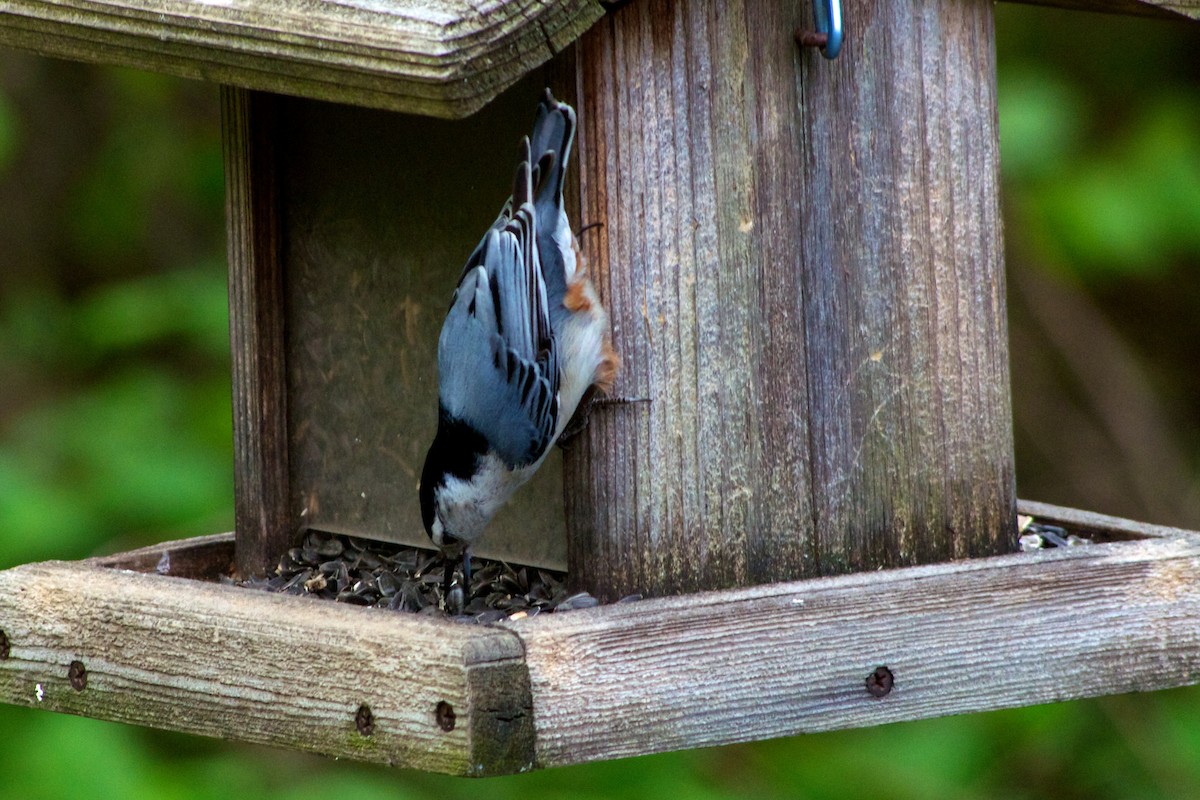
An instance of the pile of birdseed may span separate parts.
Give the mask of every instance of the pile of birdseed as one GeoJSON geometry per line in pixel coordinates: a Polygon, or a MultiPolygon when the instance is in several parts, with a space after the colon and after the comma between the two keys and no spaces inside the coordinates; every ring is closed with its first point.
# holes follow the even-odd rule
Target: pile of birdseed
{"type": "Polygon", "coordinates": [[[1055,548],[1080,546],[1093,544],[1092,540],[1075,534],[1060,526],[1037,522],[1030,517],[1018,516],[1020,551],[1027,552],[1055,548]]]}
{"type": "MultiPolygon", "coordinates": [[[[241,586],[421,614],[445,615],[443,594],[445,559],[438,553],[402,545],[310,530],[300,545],[285,552],[272,576],[237,582],[241,586]]],[[[568,594],[562,572],[523,566],[511,566],[503,562],[473,558],[470,586],[463,599],[461,612],[452,616],[482,623],[596,606],[600,602],[588,593],[568,594]]]]}

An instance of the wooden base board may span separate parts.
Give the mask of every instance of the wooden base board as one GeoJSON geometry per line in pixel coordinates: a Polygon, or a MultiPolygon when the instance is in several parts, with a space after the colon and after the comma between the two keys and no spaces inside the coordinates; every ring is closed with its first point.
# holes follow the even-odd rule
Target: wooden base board
{"type": "Polygon", "coordinates": [[[1200,534],[1033,503],[1021,503],[1021,512],[1112,540],[1101,544],[620,604],[482,626],[254,591],[212,582],[232,557],[232,535],[205,537],[88,561],[32,563],[0,573],[0,698],[5,702],[119,721],[461,775],[491,775],[654,752],[1200,683],[1200,534]],[[870,692],[867,678],[884,666],[895,683],[884,696],[879,678],[870,692]]]}

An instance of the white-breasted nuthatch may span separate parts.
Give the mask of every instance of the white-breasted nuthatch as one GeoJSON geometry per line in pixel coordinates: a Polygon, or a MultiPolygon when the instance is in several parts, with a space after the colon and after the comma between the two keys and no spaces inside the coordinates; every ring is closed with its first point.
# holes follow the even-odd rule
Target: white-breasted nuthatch
{"type": "MultiPolygon", "coordinates": [[[[532,137],[522,140],[512,196],[467,261],[442,328],[438,346],[439,398],[438,429],[425,461],[418,492],[424,525],[431,539],[449,559],[460,557],[469,583],[469,547],[480,538],[495,513],[539,467],[591,388],[610,389],[620,363],[610,344],[608,318],[588,277],[564,208],[563,185],[577,120],[573,108],[554,99],[548,89],[537,109],[532,137]]],[[[446,590],[450,585],[451,564],[447,564],[446,590]]]]}

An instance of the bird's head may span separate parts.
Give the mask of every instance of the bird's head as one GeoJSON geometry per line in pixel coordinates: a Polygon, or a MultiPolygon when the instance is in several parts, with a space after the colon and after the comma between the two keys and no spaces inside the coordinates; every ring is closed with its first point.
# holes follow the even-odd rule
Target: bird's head
{"type": "Polygon", "coordinates": [[[447,555],[456,555],[480,537],[490,516],[483,514],[486,504],[480,494],[480,480],[488,447],[485,439],[467,424],[450,419],[444,413],[440,415],[438,432],[427,453],[418,490],[423,525],[432,542],[447,555]]]}

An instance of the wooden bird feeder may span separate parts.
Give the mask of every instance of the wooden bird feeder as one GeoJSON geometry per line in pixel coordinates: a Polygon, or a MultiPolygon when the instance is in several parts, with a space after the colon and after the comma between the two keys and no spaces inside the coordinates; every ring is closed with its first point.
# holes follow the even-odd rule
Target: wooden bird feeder
{"type": "MultiPolygon", "coordinates": [[[[14,704],[457,774],[489,775],[654,752],[1200,682],[1200,535],[1015,500],[1003,272],[992,4],[984,0],[845,0],[846,40],[836,61],[796,42],[812,15],[810,3],[553,2],[367,1],[14,0],[0,14],[0,44],[58,57],[134,66],[221,83],[227,184],[236,469],[236,533],[170,543],[102,559],[29,564],[0,573],[0,698],[14,704]],[[434,425],[436,337],[448,294],[465,258],[507,194],[515,148],[543,85],[579,109],[573,220],[605,223],[583,240],[624,364],[615,392],[630,401],[596,406],[588,430],[521,497],[487,540],[493,556],[568,569],[571,584],[608,600],[637,591],[653,599],[479,626],[254,591],[216,582],[221,573],[263,574],[304,528],[423,543],[414,487],[434,425]],[[1018,510],[1094,538],[1092,546],[1016,553],[1018,510]]],[[[1077,0],[1046,4],[1200,19],[1197,0],[1077,0]]]]}

